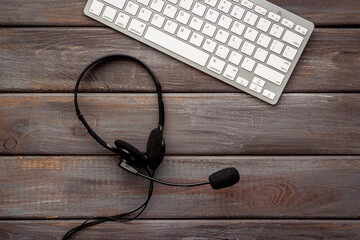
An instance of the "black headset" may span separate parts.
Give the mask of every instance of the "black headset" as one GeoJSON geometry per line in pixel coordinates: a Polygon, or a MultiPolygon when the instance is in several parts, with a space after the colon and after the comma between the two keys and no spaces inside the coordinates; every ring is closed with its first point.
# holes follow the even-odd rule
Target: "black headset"
{"type": "Polygon", "coordinates": [[[119,164],[119,167],[133,174],[165,185],[185,187],[191,187],[210,184],[213,189],[219,189],[231,186],[239,181],[240,177],[238,171],[234,168],[226,168],[214,173],[209,177],[209,181],[188,184],[178,183],[170,183],[141,173],[135,168],[141,168],[155,170],[161,163],[165,154],[165,142],[163,137],[164,121],[164,105],[162,95],[161,85],[153,71],[142,61],[132,56],[120,54],[116,54],[103,57],[96,60],[87,66],[80,75],[75,86],[74,98],[74,102],[77,116],[94,139],[102,146],[120,156],[121,160],[119,164]],[[156,87],[158,99],[159,117],[158,127],[153,129],[150,134],[148,140],[146,154],[144,155],[136,147],[125,141],[121,140],[114,141],[115,147],[103,140],[100,136],[96,134],[87,122],[81,112],[78,104],[78,100],[77,96],[80,83],[84,75],[94,66],[101,62],[116,59],[125,59],[135,61],[144,67],[151,76],[156,87]]]}
{"type": "Polygon", "coordinates": [[[145,209],[152,195],[153,189],[153,181],[164,185],[186,187],[192,187],[210,184],[213,189],[219,189],[231,186],[238,182],[240,178],[238,171],[234,167],[226,168],[211,174],[208,181],[188,184],[178,183],[171,183],[155,178],[154,179],[155,169],[162,163],[165,153],[165,142],[163,137],[164,123],[164,103],[163,103],[161,86],[157,78],[150,68],[145,63],[138,59],[131,56],[119,54],[102,57],[96,60],[90,64],[83,70],[78,79],[75,87],[74,98],[74,102],[77,116],[94,139],[101,145],[107,149],[120,156],[119,167],[133,174],[150,180],[148,196],[145,202],[137,208],[129,212],[107,217],[97,217],[89,219],[70,230],[63,236],[63,240],[67,240],[75,233],[87,227],[108,221],[112,221],[123,220],[130,221],[138,217],[145,209]],[[117,59],[123,59],[132,60],[143,66],[151,74],[157,90],[159,113],[159,118],[158,127],[153,129],[150,134],[148,139],[146,153],[145,155],[139,150],[128,142],[121,140],[116,140],[113,146],[105,141],[98,135],[92,129],[81,112],[78,103],[78,92],[80,83],[85,74],[94,66],[99,63],[108,60],[114,60],[117,59]],[[126,220],[124,217],[139,212],[136,216],[126,220]],[[145,169],[148,175],[143,174],[136,169],[145,169]]]}
{"type": "Polygon", "coordinates": [[[96,60],[86,67],[81,74],[78,79],[75,87],[74,102],[77,116],[94,139],[102,146],[120,156],[122,160],[122,163],[126,163],[130,166],[140,168],[145,168],[149,167],[151,170],[155,170],[161,163],[164,157],[165,151],[165,142],[162,135],[164,127],[164,104],[162,98],[162,93],[161,86],[156,76],[148,66],[140,60],[131,56],[118,54],[116,55],[110,55],[96,60]],[[80,83],[83,77],[92,67],[101,62],[108,60],[121,59],[133,60],[143,66],[151,75],[157,90],[159,113],[159,118],[158,127],[153,129],[150,134],[148,139],[146,155],[144,155],[135,147],[126,141],[120,140],[115,140],[115,147],[106,142],[98,135],[94,132],[82,114],[79,107],[77,96],[80,83]]]}

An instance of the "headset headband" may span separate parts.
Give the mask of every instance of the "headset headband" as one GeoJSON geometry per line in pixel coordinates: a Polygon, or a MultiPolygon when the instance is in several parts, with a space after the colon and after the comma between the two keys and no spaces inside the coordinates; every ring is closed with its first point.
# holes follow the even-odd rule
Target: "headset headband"
{"type": "Polygon", "coordinates": [[[83,124],[91,136],[100,144],[107,149],[117,154],[116,147],[114,147],[108,143],[104,141],[101,137],[94,132],[82,114],[79,107],[77,97],[79,86],[82,79],[85,74],[93,67],[99,63],[104,61],[118,59],[129,59],[134,61],[138,63],[144,67],[151,75],[156,87],[157,91],[158,100],[159,114],[159,118],[158,127],[162,134],[164,125],[164,106],[162,98],[162,92],[161,85],[156,76],[153,72],[145,63],[138,59],[128,55],[118,54],[113,55],[109,55],[98,59],[88,65],[83,71],[80,75],[78,79],[75,87],[74,98],[74,103],[77,115],[79,119],[83,124]]]}

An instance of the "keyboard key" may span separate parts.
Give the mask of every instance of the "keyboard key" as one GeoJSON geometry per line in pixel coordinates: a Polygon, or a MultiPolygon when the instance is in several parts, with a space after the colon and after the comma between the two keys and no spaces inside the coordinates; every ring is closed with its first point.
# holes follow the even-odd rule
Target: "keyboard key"
{"type": "Polygon", "coordinates": [[[167,34],[150,26],[147,31],[144,38],[162,47],[183,57],[193,62],[202,66],[205,66],[206,63],[209,57],[210,56],[206,53],[202,51],[197,48],[187,44],[167,34]]]}
{"type": "Polygon", "coordinates": [[[293,29],[294,24],[295,23],[285,18],[283,18],[281,22],[281,24],[291,29],[292,27],[293,29]]]}
{"type": "Polygon", "coordinates": [[[114,22],[113,21],[117,12],[117,10],[109,6],[108,5],[105,9],[104,14],[103,12],[102,18],[110,22],[114,22]]]}
{"type": "Polygon", "coordinates": [[[264,8],[258,5],[254,7],[256,8],[254,9],[255,11],[256,12],[262,15],[266,15],[267,11],[268,10],[264,8]]]}
{"type": "Polygon", "coordinates": [[[130,19],[130,16],[127,15],[121,12],[120,12],[115,22],[115,24],[123,28],[126,28],[128,23],[130,19]]]}
{"type": "Polygon", "coordinates": [[[245,17],[244,18],[244,22],[245,22],[252,26],[254,25],[258,17],[257,15],[249,11],[248,11],[245,17]]]}
{"type": "Polygon", "coordinates": [[[159,28],[162,28],[163,24],[165,20],[165,18],[157,14],[156,13],[152,19],[151,24],[159,28]]]}
{"type": "Polygon", "coordinates": [[[229,33],[221,29],[219,29],[215,37],[215,39],[223,43],[225,43],[227,40],[229,36],[229,33]]]}
{"type": "Polygon", "coordinates": [[[238,77],[236,81],[237,83],[245,87],[247,87],[249,83],[249,81],[243,78],[239,77],[238,77]]]}
{"type": "Polygon", "coordinates": [[[185,12],[181,10],[178,15],[176,19],[179,22],[185,25],[188,23],[190,16],[190,14],[185,12]]]}
{"type": "Polygon", "coordinates": [[[228,29],[230,26],[232,22],[232,19],[224,15],[223,14],[220,18],[219,23],[218,21],[218,25],[226,29],[228,29]]]}
{"type": "Polygon", "coordinates": [[[202,31],[202,33],[203,33],[208,36],[210,37],[214,37],[213,36],[215,32],[216,28],[215,26],[208,23],[206,23],[202,31]]]}
{"type": "Polygon", "coordinates": [[[196,2],[192,10],[193,13],[201,17],[203,16],[206,9],[206,6],[198,2],[196,2]]]}
{"type": "Polygon", "coordinates": [[[145,8],[141,8],[141,9],[138,15],[139,18],[147,22],[148,22],[151,16],[152,12],[149,10],[145,8]]]}
{"type": "Polygon", "coordinates": [[[299,25],[298,24],[295,28],[295,31],[303,35],[306,35],[308,31],[308,29],[306,29],[306,28],[299,25]]]}
{"type": "Polygon", "coordinates": [[[150,6],[150,8],[151,8],[156,11],[161,12],[164,5],[165,4],[164,1],[160,0],[153,0],[150,6]]]}
{"type": "Polygon", "coordinates": [[[256,68],[254,72],[257,75],[274,83],[278,85],[282,85],[281,84],[285,77],[286,76],[282,74],[260,63],[259,63],[256,68]]]}
{"type": "Polygon", "coordinates": [[[242,5],[249,9],[252,9],[253,5],[254,5],[251,1],[245,0],[241,0],[241,5],[242,5]]]}
{"type": "Polygon", "coordinates": [[[265,32],[267,32],[271,24],[271,22],[263,18],[260,18],[260,19],[256,27],[261,30],[265,32]]]}
{"type": "Polygon", "coordinates": [[[232,27],[231,30],[232,32],[237,34],[237,35],[241,36],[245,28],[245,25],[236,21],[235,22],[232,27]]]}
{"type": "Polygon", "coordinates": [[[167,4],[163,13],[164,13],[164,15],[169,17],[170,18],[174,18],[176,14],[177,10],[177,8],[169,4],[167,4]]]}
{"type": "Polygon", "coordinates": [[[246,57],[243,62],[241,66],[241,67],[250,72],[252,71],[254,67],[256,62],[253,60],[247,57],[246,57]]]}
{"type": "Polygon", "coordinates": [[[190,10],[191,7],[193,3],[193,0],[180,0],[179,6],[182,8],[187,9],[185,10],[190,10]]]}
{"type": "Polygon", "coordinates": [[[265,49],[258,48],[254,55],[254,58],[262,62],[266,61],[265,60],[268,55],[268,51],[264,50],[265,49]]]}
{"type": "MultiPolygon", "coordinates": [[[[124,6],[126,2],[126,0],[104,0],[105,2],[114,6],[120,9],[122,9],[124,6]]],[[[96,1],[97,3],[97,0],[94,0],[94,2],[96,1]]]]}
{"type": "Polygon", "coordinates": [[[204,0],[204,4],[205,3],[213,7],[215,7],[215,6],[217,2],[217,0],[204,0]]]}
{"type": "Polygon", "coordinates": [[[270,45],[270,50],[278,54],[280,54],[284,46],[284,44],[276,40],[273,40],[271,47],[270,45]]]}
{"type": "Polygon", "coordinates": [[[140,36],[142,36],[146,26],[146,24],[136,19],[132,19],[128,29],[129,31],[136,34],[140,36]]]}
{"type": "Polygon", "coordinates": [[[225,0],[220,0],[220,3],[219,3],[217,8],[221,11],[223,12],[228,13],[232,5],[233,4],[229,1],[225,0]]]}
{"type": "Polygon", "coordinates": [[[283,41],[284,41],[296,47],[300,47],[302,42],[304,38],[299,35],[292,32],[288,30],[287,30],[284,35],[283,37],[283,41]]]}
{"type": "Polygon", "coordinates": [[[232,16],[238,19],[239,20],[241,20],[242,17],[245,12],[245,10],[239,6],[237,5],[235,5],[232,10],[231,12],[231,16],[232,16]]]}
{"type": "Polygon", "coordinates": [[[190,37],[190,43],[191,43],[199,47],[201,45],[204,38],[203,36],[195,32],[192,35],[191,39],[190,37]]]}
{"type": "Polygon", "coordinates": [[[100,14],[104,6],[104,4],[96,0],[95,0],[91,3],[93,4],[90,6],[89,12],[90,12],[97,16],[100,16],[100,14]]]}
{"type": "Polygon", "coordinates": [[[196,17],[193,17],[189,25],[189,26],[197,31],[199,31],[201,28],[203,24],[203,20],[200,19],[196,17]]]}
{"type": "Polygon", "coordinates": [[[272,92],[266,89],[263,91],[263,96],[264,96],[272,100],[275,98],[275,93],[272,92]]]}
{"type": "Polygon", "coordinates": [[[238,50],[242,42],[242,41],[243,40],[238,37],[234,35],[232,35],[228,43],[229,46],[237,50],[238,50]]]}
{"type": "Polygon", "coordinates": [[[225,59],[226,59],[230,50],[230,49],[222,45],[219,45],[219,46],[215,54],[219,57],[225,59]]]}
{"type": "Polygon", "coordinates": [[[262,87],[259,86],[253,83],[251,83],[249,89],[250,89],[255,92],[260,93],[262,91],[262,87]]]}
{"type": "Polygon", "coordinates": [[[245,42],[241,50],[241,52],[242,52],[250,56],[251,56],[255,48],[255,45],[252,44],[248,42],[245,42]]]}
{"type": "Polygon", "coordinates": [[[238,68],[233,66],[229,64],[229,66],[228,64],[224,72],[223,76],[233,81],[235,78],[237,74],[238,70],[238,68]]]}
{"type": "Polygon", "coordinates": [[[257,32],[256,30],[249,27],[249,29],[248,27],[244,35],[245,38],[253,42],[253,40],[254,42],[258,34],[258,30],[257,32]]]}
{"type": "Polygon", "coordinates": [[[178,26],[178,24],[170,20],[167,20],[167,21],[165,25],[164,30],[172,34],[174,34],[178,26]]]}
{"type": "Polygon", "coordinates": [[[265,81],[257,77],[254,77],[253,82],[255,84],[261,87],[264,87],[265,83],[265,81]]]}
{"type": "Polygon", "coordinates": [[[178,1],[179,0],[167,0],[170,2],[176,5],[178,1]]]}
{"type": "Polygon", "coordinates": [[[297,50],[289,46],[287,46],[284,51],[283,56],[290,60],[294,60],[295,57],[297,53],[297,50]]]}
{"type": "Polygon", "coordinates": [[[189,37],[190,36],[191,30],[188,30],[190,29],[183,27],[185,26],[181,26],[178,31],[177,36],[182,39],[186,41],[189,37]]]}
{"type": "Polygon", "coordinates": [[[218,74],[221,74],[224,67],[225,66],[225,62],[217,58],[213,57],[212,56],[207,67],[210,70],[218,74]]]}
{"type": "MultiPolygon", "coordinates": [[[[138,0],[136,1],[146,6],[148,6],[148,5],[150,1],[151,0],[138,0]]],[[[115,0],[115,1],[116,1],[117,0],[115,0]]]]}
{"type": "Polygon", "coordinates": [[[234,51],[232,51],[228,60],[232,63],[236,65],[239,65],[241,60],[243,56],[239,53],[234,51]]]}
{"type": "Polygon", "coordinates": [[[272,12],[271,11],[268,15],[268,17],[272,20],[276,22],[280,22],[279,21],[281,17],[278,15],[272,12]]]}
{"type": "Polygon", "coordinates": [[[139,7],[139,5],[131,1],[129,1],[125,9],[126,12],[132,15],[136,15],[137,11],[139,7]]]}
{"type": "Polygon", "coordinates": [[[271,29],[269,33],[271,33],[269,34],[275,37],[280,38],[284,30],[284,28],[276,24],[274,24],[271,29]]]}
{"type": "Polygon", "coordinates": [[[206,17],[205,15],[205,19],[209,20],[209,21],[214,23],[216,22],[219,15],[219,12],[215,11],[216,10],[209,9],[207,12],[206,17]]]}
{"type": "Polygon", "coordinates": [[[258,44],[263,47],[266,48],[267,48],[270,43],[271,39],[272,38],[266,35],[262,34],[261,34],[257,42],[257,44],[258,44]]]}
{"type": "Polygon", "coordinates": [[[267,64],[285,73],[287,73],[291,65],[291,63],[287,61],[282,58],[275,55],[271,54],[267,62],[267,64]]]}
{"type": "Polygon", "coordinates": [[[203,47],[203,49],[211,53],[213,53],[217,44],[216,42],[209,39],[207,39],[204,44],[203,47]]]}

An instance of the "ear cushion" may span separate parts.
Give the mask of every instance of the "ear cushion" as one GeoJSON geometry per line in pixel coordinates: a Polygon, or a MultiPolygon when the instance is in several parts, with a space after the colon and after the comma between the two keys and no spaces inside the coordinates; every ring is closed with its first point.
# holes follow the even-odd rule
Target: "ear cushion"
{"type": "Polygon", "coordinates": [[[161,163],[163,159],[165,152],[165,143],[163,139],[161,131],[157,128],[156,128],[154,129],[153,129],[149,136],[147,146],[147,154],[148,166],[153,170],[155,170],[161,163]]]}
{"type": "Polygon", "coordinates": [[[117,140],[116,139],[115,144],[118,150],[120,156],[124,159],[128,161],[128,165],[129,164],[134,167],[145,168],[147,167],[147,161],[144,155],[135,147],[129,143],[126,142],[121,140],[117,140]]]}

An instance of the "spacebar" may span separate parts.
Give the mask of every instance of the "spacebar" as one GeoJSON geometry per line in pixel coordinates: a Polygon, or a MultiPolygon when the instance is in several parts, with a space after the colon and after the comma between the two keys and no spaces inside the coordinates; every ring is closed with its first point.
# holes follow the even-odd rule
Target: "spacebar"
{"type": "Polygon", "coordinates": [[[152,27],[149,27],[145,35],[145,39],[146,39],[164,48],[181,56],[202,66],[206,66],[205,65],[209,56],[208,54],[179,40],[152,27]]]}

